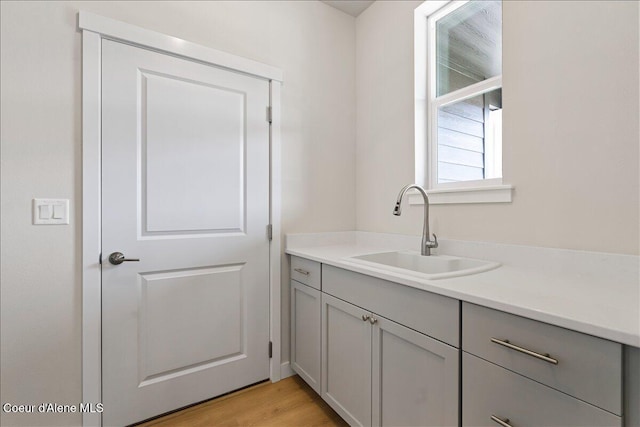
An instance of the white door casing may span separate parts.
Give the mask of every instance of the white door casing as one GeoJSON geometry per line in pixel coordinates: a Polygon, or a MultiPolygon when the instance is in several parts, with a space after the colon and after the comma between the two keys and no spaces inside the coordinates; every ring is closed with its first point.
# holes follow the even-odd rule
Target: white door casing
{"type": "MultiPolygon", "coordinates": [[[[84,402],[102,402],[101,343],[101,266],[98,261],[102,244],[101,225],[101,105],[102,41],[107,39],[124,41],[128,44],[168,53],[174,58],[191,58],[202,64],[214,65],[239,72],[246,76],[260,77],[270,90],[269,96],[272,107],[272,123],[268,130],[270,140],[266,141],[269,167],[265,192],[269,206],[268,215],[273,226],[274,239],[268,247],[271,251],[268,273],[268,290],[265,297],[271,309],[264,326],[270,332],[274,357],[270,363],[270,379],[276,382],[280,377],[280,237],[280,180],[279,167],[280,145],[280,83],[283,73],[276,68],[127,24],[85,12],[79,12],[79,26],[83,34],[82,58],[83,68],[83,234],[83,260],[82,287],[83,291],[82,352],[83,365],[82,392],[84,402]]],[[[187,287],[211,290],[205,283],[215,283],[214,277],[242,276],[237,271],[246,271],[236,263],[220,266],[210,261],[205,266],[193,264],[184,268],[166,267],[147,270],[145,277],[138,276],[136,285],[141,291],[141,283],[146,282],[147,291],[158,285],[146,295],[155,305],[149,303],[146,317],[147,322],[155,317],[162,321],[166,316],[159,315],[164,308],[158,302],[167,290],[187,287]]],[[[151,356],[146,366],[147,388],[168,379],[192,376],[185,371],[205,371],[205,365],[219,363],[226,355],[203,361],[197,361],[211,356],[206,341],[199,347],[187,346],[191,349],[170,357],[166,354],[151,356]],[[177,366],[191,362],[187,368],[177,366]]],[[[204,230],[221,230],[214,228],[195,230],[180,230],[180,224],[171,223],[171,218],[151,214],[146,225],[139,216],[136,236],[146,243],[166,239],[180,240],[188,234],[188,240],[208,240],[196,235],[204,230]]],[[[175,331],[191,326],[183,318],[181,322],[166,322],[152,334],[147,346],[147,353],[162,339],[172,335],[183,345],[186,339],[175,331]]],[[[100,425],[102,421],[100,413],[83,413],[83,425],[100,425]]],[[[150,84],[153,90],[171,89],[166,82],[156,80],[150,84]]],[[[166,185],[162,182],[163,176],[150,176],[149,187],[166,185]]],[[[186,219],[199,227],[210,227],[195,215],[186,219]]],[[[238,222],[234,223],[226,218],[227,235],[238,233],[228,228],[237,228],[238,222]]],[[[106,262],[108,247],[105,241],[104,262],[105,273],[111,265],[106,262]]],[[[236,212],[231,212],[231,217],[242,218],[241,207],[236,206],[236,212]]],[[[233,328],[227,328],[227,340],[233,344],[232,333],[233,328]]],[[[233,298],[233,286],[227,286],[227,298],[233,298]]],[[[168,293],[171,297],[184,298],[181,292],[168,293]]],[[[233,354],[233,345],[220,351],[233,354]]],[[[117,267],[131,268],[135,263],[125,263],[117,267]]],[[[179,313],[180,304],[172,304],[179,313]]],[[[268,367],[265,374],[260,374],[264,378],[269,375],[268,367]]],[[[170,389],[175,394],[179,394],[179,389],[170,389]]],[[[174,191],[173,197],[183,196],[174,191]]],[[[252,228],[247,220],[247,229],[252,228]]]]}
{"type": "Polygon", "coordinates": [[[111,425],[129,424],[269,378],[269,255],[266,228],[269,222],[269,126],[266,115],[269,102],[268,81],[107,40],[102,44],[102,252],[105,259],[114,251],[139,260],[115,265],[103,261],[102,297],[103,381],[104,424],[111,425]]]}

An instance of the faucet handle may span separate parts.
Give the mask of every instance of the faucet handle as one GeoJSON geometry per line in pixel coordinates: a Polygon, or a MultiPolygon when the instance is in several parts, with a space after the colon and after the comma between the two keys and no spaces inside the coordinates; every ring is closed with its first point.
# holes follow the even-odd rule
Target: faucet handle
{"type": "Polygon", "coordinates": [[[432,248],[436,248],[438,247],[438,243],[437,236],[434,234],[432,234],[434,240],[432,241],[430,240],[426,242],[427,247],[432,248]]]}

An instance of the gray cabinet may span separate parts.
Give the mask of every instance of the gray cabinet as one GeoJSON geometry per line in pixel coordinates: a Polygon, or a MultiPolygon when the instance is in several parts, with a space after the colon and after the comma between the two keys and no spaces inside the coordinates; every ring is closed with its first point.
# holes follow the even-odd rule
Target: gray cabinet
{"type": "Polygon", "coordinates": [[[291,262],[292,340],[291,361],[293,368],[348,423],[355,426],[475,426],[621,426],[624,420],[627,426],[640,427],[637,400],[640,381],[628,380],[640,371],[640,350],[628,348],[623,359],[623,345],[555,326],[476,305],[389,281],[293,256],[291,262]]]}
{"type": "Polygon", "coordinates": [[[373,314],[374,320],[372,350],[372,426],[458,426],[458,400],[459,350],[404,326],[373,314]]]}
{"type": "Polygon", "coordinates": [[[625,404],[624,407],[624,418],[626,427],[640,427],[640,348],[627,346],[626,345],[624,354],[625,366],[624,397],[625,404]]]}
{"type": "Polygon", "coordinates": [[[438,340],[442,341],[455,347],[459,347],[460,327],[460,301],[455,299],[381,279],[323,264],[322,269],[322,292],[350,302],[438,340]]]}
{"type": "Polygon", "coordinates": [[[621,418],[615,415],[582,401],[472,355],[463,352],[463,373],[462,425],[478,427],[485,426],[548,426],[581,427],[592,426],[596,427],[621,426],[621,418]]]}
{"type": "Polygon", "coordinates": [[[368,312],[358,307],[323,293],[322,302],[322,398],[343,418],[352,426],[371,426],[371,325],[367,320],[368,312]]]}
{"type": "Polygon", "coordinates": [[[618,415],[622,415],[622,346],[617,343],[533,320],[468,303],[463,303],[463,350],[485,359],[532,379],[618,415]],[[555,363],[515,350],[513,346],[540,354],[548,354],[555,363]]]}
{"type": "Polygon", "coordinates": [[[622,426],[622,345],[612,342],[529,319],[463,302],[462,318],[463,380],[462,408],[463,426],[506,425],[618,426],[622,426]]]}
{"type": "Polygon", "coordinates": [[[290,275],[291,279],[309,286],[316,289],[321,290],[321,264],[318,262],[294,256],[291,256],[291,264],[290,275]]]}
{"type": "Polygon", "coordinates": [[[323,293],[322,298],[322,398],[351,425],[374,426],[458,426],[458,400],[459,350],[453,347],[371,312],[327,294],[323,293]]]}
{"type": "Polygon", "coordinates": [[[291,365],[293,370],[301,376],[316,392],[320,394],[321,352],[321,292],[318,290],[292,280],[291,285],[291,365]]]}

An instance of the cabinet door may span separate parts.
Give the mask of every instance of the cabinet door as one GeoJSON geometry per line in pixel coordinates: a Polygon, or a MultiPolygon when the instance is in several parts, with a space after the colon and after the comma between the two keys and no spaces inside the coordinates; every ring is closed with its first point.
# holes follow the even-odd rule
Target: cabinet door
{"type": "Polygon", "coordinates": [[[372,390],[372,420],[374,426],[458,426],[459,367],[459,350],[387,319],[374,315],[372,367],[373,365],[372,390]]]}
{"type": "Polygon", "coordinates": [[[352,426],[371,426],[371,326],[368,320],[370,313],[360,308],[323,293],[322,298],[322,398],[342,417],[352,426]]]}
{"type": "Polygon", "coordinates": [[[291,362],[293,370],[299,374],[316,392],[320,394],[320,389],[321,319],[321,293],[317,290],[292,280],[291,285],[291,362]]]}

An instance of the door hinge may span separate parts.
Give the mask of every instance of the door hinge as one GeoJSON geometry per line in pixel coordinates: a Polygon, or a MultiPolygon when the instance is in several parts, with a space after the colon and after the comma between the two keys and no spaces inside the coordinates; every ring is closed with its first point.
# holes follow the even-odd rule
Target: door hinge
{"type": "Polygon", "coordinates": [[[100,266],[102,263],[102,255],[100,252],[99,257],[99,261],[98,259],[100,266]]]}
{"type": "Polygon", "coordinates": [[[267,227],[267,237],[269,241],[272,241],[273,237],[273,229],[272,224],[268,224],[267,227]]]}
{"type": "Polygon", "coordinates": [[[269,348],[268,350],[269,356],[269,358],[272,358],[273,356],[273,344],[270,340],[269,344],[269,348]]]}
{"type": "Polygon", "coordinates": [[[272,108],[273,107],[269,106],[267,108],[267,120],[270,125],[272,122],[272,108]]]}

